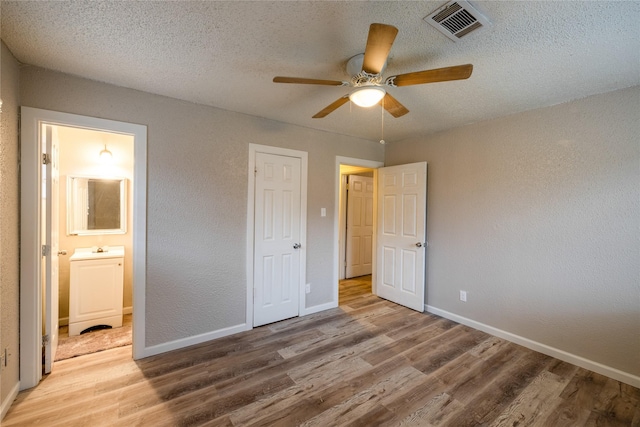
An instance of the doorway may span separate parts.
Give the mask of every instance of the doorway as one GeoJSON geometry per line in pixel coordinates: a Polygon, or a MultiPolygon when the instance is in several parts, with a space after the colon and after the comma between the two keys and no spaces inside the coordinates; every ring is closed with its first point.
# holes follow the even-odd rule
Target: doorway
{"type": "Polygon", "coordinates": [[[43,147],[46,130],[58,126],[132,136],[133,140],[133,195],[131,228],[133,255],[131,264],[133,269],[133,311],[140,314],[133,318],[132,350],[134,359],[145,357],[144,301],[146,282],[145,262],[146,256],[146,126],[32,108],[21,107],[21,228],[20,335],[20,389],[24,390],[38,384],[42,377],[42,347],[52,346],[43,333],[42,325],[53,316],[51,306],[56,296],[46,292],[42,281],[49,269],[47,265],[52,255],[44,237],[51,226],[41,220],[48,195],[42,184],[47,162],[46,151],[43,147]],[[48,307],[47,311],[43,313],[42,307],[48,307]]]}
{"type": "MultiPolygon", "coordinates": [[[[57,361],[131,344],[133,283],[133,235],[131,226],[133,219],[134,153],[134,137],[131,135],[59,125],[52,125],[53,131],[57,135],[59,159],[59,246],[61,254],[58,258],[59,266],[59,322],[58,347],[53,361],[57,361]],[[85,280],[82,287],[77,279],[72,281],[72,264],[77,277],[77,268],[84,264],[76,261],[81,251],[89,248],[115,254],[116,248],[122,248],[122,274],[118,274],[117,290],[110,281],[98,284],[95,279],[85,280]]],[[[85,268],[97,269],[95,265],[85,268]]]]}
{"type": "MultiPolygon", "coordinates": [[[[345,255],[343,260],[344,266],[344,277],[348,279],[372,274],[373,250],[373,211],[374,193],[373,170],[366,170],[362,172],[343,174],[343,182],[346,177],[346,194],[344,207],[346,219],[344,251],[345,255]]],[[[341,169],[346,167],[341,165],[341,169]]]]}
{"type": "MultiPolygon", "coordinates": [[[[375,217],[376,213],[375,194],[375,181],[378,168],[383,166],[382,162],[342,157],[336,157],[336,164],[337,197],[336,210],[337,225],[335,254],[337,258],[334,262],[336,266],[336,281],[334,291],[335,299],[337,306],[350,295],[357,295],[374,292],[373,288],[375,269],[374,251],[375,247],[375,217]],[[360,229],[354,234],[348,232],[349,213],[348,192],[349,176],[369,178],[372,182],[371,213],[371,234],[365,233],[360,229]],[[347,268],[353,257],[355,251],[356,268],[352,269],[347,268]],[[370,267],[366,265],[370,259],[370,267]]],[[[356,207],[352,202],[351,220],[355,217],[361,219],[356,222],[358,228],[369,223],[366,219],[368,207],[367,208],[366,196],[357,201],[356,207]]],[[[358,191],[367,188],[360,181],[361,186],[358,191]]]]}
{"type": "Polygon", "coordinates": [[[350,165],[373,169],[374,181],[374,222],[373,245],[375,252],[372,262],[372,293],[378,296],[421,312],[425,309],[426,266],[425,262],[427,245],[426,230],[427,163],[423,162],[385,167],[380,163],[355,159],[336,157],[336,186],[338,187],[336,209],[336,244],[334,248],[334,270],[335,274],[334,301],[339,304],[339,281],[345,278],[342,273],[345,259],[341,251],[346,238],[342,225],[341,214],[344,204],[343,199],[341,165],[350,165]]]}

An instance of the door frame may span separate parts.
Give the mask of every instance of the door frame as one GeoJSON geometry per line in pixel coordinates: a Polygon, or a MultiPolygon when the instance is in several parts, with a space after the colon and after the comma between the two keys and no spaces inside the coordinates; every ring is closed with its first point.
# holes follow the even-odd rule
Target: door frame
{"type": "MultiPolygon", "coordinates": [[[[340,156],[336,156],[335,177],[335,181],[334,185],[335,191],[334,216],[334,239],[333,262],[333,278],[334,276],[332,303],[337,307],[339,303],[339,290],[341,255],[340,247],[346,242],[340,240],[341,234],[341,217],[340,213],[341,195],[341,176],[340,165],[361,167],[373,169],[374,187],[374,231],[372,244],[375,252],[376,244],[377,210],[377,169],[384,166],[384,162],[340,156]]],[[[372,262],[372,291],[375,293],[376,260],[374,255],[372,262]]]]}
{"type": "Polygon", "coordinates": [[[145,301],[146,279],[146,220],[147,212],[146,199],[147,177],[147,126],[28,107],[21,107],[21,122],[20,126],[21,138],[21,193],[20,306],[20,390],[34,387],[42,379],[41,356],[42,330],[42,311],[41,220],[42,208],[41,169],[42,149],[40,141],[41,123],[131,135],[134,139],[133,204],[133,311],[140,314],[133,317],[132,347],[134,360],[145,357],[145,301]]]}
{"type": "Polygon", "coordinates": [[[256,179],[255,170],[255,156],[257,152],[268,154],[299,158],[301,162],[300,227],[300,260],[299,301],[299,310],[298,317],[308,314],[306,307],[306,295],[305,291],[306,273],[307,238],[306,234],[307,220],[307,193],[308,171],[308,153],[303,151],[250,143],[249,148],[248,175],[246,249],[246,321],[246,330],[253,329],[254,289],[254,233],[255,211],[255,183],[256,179]]]}

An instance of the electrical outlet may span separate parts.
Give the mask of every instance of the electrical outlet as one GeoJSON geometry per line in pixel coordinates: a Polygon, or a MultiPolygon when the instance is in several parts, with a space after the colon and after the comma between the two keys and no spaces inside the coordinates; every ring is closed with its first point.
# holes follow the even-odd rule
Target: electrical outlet
{"type": "Polygon", "coordinates": [[[467,302],[467,292],[462,290],[460,290],[460,296],[459,294],[460,301],[465,302],[467,302]]]}
{"type": "Polygon", "coordinates": [[[305,293],[308,294],[311,292],[311,284],[309,283],[308,282],[305,286],[305,293]]]}

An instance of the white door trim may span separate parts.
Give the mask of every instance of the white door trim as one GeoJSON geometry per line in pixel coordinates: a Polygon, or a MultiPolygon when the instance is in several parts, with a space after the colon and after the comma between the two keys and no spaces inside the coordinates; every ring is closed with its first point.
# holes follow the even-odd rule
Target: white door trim
{"type": "MultiPolygon", "coordinates": [[[[374,185],[376,185],[377,179],[377,168],[384,167],[384,162],[371,160],[353,158],[340,156],[336,156],[335,177],[334,190],[335,188],[334,217],[334,239],[333,262],[333,275],[334,279],[333,290],[333,294],[331,303],[334,307],[338,307],[338,292],[340,276],[340,245],[344,243],[340,241],[340,214],[339,210],[340,202],[340,192],[341,180],[340,165],[346,165],[370,168],[374,169],[374,185]]],[[[374,199],[374,229],[376,231],[377,223],[377,203],[374,199]]],[[[372,286],[375,286],[375,274],[376,268],[374,256],[372,269],[373,273],[372,280],[372,286]]],[[[373,246],[375,249],[376,240],[374,231],[373,246]]],[[[374,197],[376,197],[376,187],[374,187],[374,197]]]]}
{"type": "Polygon", "coordinates": [[[255,209],[255,156],[257,152],[276,155],[295,157],[301,159],[301,190],[300,201],[301,205],[300,216],[300,242],[302,246],[300,250],[300,265],[299,316],[309,314],[306,308],[305,294],[306,272],[306,246],[307,202],[308,156],[307,152],[283,148],[262,145],[250,143],[249,148],[247,204],[246,255],[246,319],[245,324],[246,330],[253,329],[253,323],[254,261],[254,231],[255,209]]]}
{"type": "Polygon", "coordinates": [[[42,315],[41,262],[41,164],[42,150],[39,141],[40,124],[45,123],[132,135],[134,139],[133,262],[133,312],[140,314],[133,317],[133,359],[145,358],[145,314],[146,262],[146,203],[147,173],[147,130],[146,126],[27,107],[21,107],[21,214],[20,319],[20,390],[36,386],[42,377],[41,370],[42,315]]]}

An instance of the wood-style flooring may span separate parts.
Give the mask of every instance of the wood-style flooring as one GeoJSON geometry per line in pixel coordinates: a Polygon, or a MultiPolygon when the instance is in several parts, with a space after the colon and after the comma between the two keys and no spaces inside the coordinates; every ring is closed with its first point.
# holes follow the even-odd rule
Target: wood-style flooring
{"type": "Polygon", "coordinates": [[[283,321],[208,343],[133,362],[129,346],[57,362],[52,373],[35,388],[20,393],[1,426],[349,426],[640,426],[640,390],[603,376],[434,315],[418,313],[373,296],[365,279],[345,280],[340,292],[341,307],[308,316],[283,321]]]}

